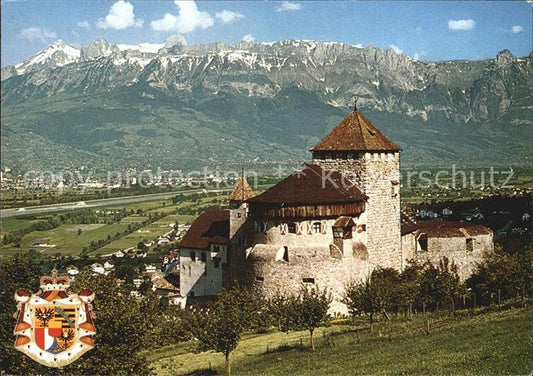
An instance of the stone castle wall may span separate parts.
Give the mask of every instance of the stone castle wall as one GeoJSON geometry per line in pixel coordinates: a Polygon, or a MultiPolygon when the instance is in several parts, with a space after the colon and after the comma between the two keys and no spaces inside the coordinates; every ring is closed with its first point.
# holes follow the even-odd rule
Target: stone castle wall
{"type": "MultiPolygon", "coordinates": [[[[275,221],[271,220],[265,221],[256,220],[254,224],[255,236],[254,243],[259,244],[266,244],[284,246],[304,246],[323,245],[328,246],[334,242],[332,227],[336,219],[323,219],[303,220],[295,221],[288,219],[285,221],[275,221]],[[301,233],[290,233],[286,231],[282,231],[281,226],[290,223],[294,223],[301,227],[301,233]],[[314,232],[312,228],[310,233],[308,227],[317,222],[321,224],[321,232],[314,232]]],[[[366,245],[366,232],[353,232],[353,242],[362,243],[366,245]]],[[[359,217],[352,217],[357,226],[366,225],[366,216],[362,215],[359,217]]]]}
{"type": "Polygon", "coordinates": [[[248,283],[255,286],[267,297],[280,292],[298,294],[303,286],[314,284],[321,289],[326,288],[332,294],[333,300],[329,312],[334,315],[338,314],[347,315],[347,308],[342,302],[346,283],[355,280],[360,281],[369,276],[373,267],[365,260],[357,258],[331,258],[328,247],[288,247],[288,261],[281,259],[276,260],[275,254],[250,255],[248,261],[247,275],[248,283]]]}
{"type": "Polygon", "coordinates": [[[247,219],[248,209],[245,204],[237,208],[230,209],[230,221],[229,238],[232,239],[239,229],[240,229],[247,219]]]}
{"type": "Polygon", "coordinates": [[[370,262],[383,267],[392,267],[400,270],[402,265],[400,205],[399,176],[400,160],[399,153],[372,153],[364,153],[342,155],[337,158],[333,154],[330,159],[314,158],[313,162],[328,170],[335,170],[352,179],[359,188],[369,197],[366,206],[367,226],[366,224],[367,242],[370,262]]]}
{"type": "Polygon", "coordinates": [[[181,296],[187,296],[192,294],[195,296],[202,296],[217,295],[222,292],[223,264],[227,263],[227,251],[226,246],[221,245],[215,250],[215,245],[211,245],[211,249],[202,250],[200,249],[180,249],[180,292],[181,296]],[[202,254],[204,255],[206,261],[202,261],[202,254]],[[215,264],[215,258],[220,259],[215,264]]]}
{"type": "Polygon", "coordinates": [[[485,254],[489,253],[494,251],[493,234],[476,235],[471,237],[473,247],[472,251],[467,250],[467,237],[442,237],[444,238],[432,237],[428,238],[427,251],[422,251],[418,245],[414,234],[407,234],[402,237],[403,253],[411,258],[405,260],[413,259],[420,263],[424,263],[428,261],[437,266],[442,258],[446,257],[457,266],[459,277],[463,280],[467,279],[474,271],[477,263],[482,262],[485,254]]]}

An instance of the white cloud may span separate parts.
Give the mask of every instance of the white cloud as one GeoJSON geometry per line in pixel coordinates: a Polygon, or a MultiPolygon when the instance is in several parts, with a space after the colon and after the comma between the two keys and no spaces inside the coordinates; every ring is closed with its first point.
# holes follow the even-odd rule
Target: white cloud
{"type": "Polygon", "coordinates": [[[242,39],[243,41],[248,42],[250,43],[255,42],[256,38],[251,34],[249,34],[245,35],[242,39]]]}
{"type": "Polygon", "coordinates": [[[58,35],[54,32],[49,31],[38,27],[32,27],[21,30],[19,34],[19,38],[26,39],[32,42],[36,41],[40,41],[44,43],[50,39],[55,39],[58,35]]]}
{"type": "Polygon", "coordinates": [[[77,22],[77,26],[81,28],[89,29],[90,25],[90,23],[88,21],[84,20],[85,21],[81,21],[77,22]]]}
{"type": "Polygon", "coordinates": [[[415,30],[417,33],[421,33],[423,32],[423,28],[421,26],[417,26],[415,29],[415,30]]]}
{"type": "Polygon", "coordinates": [[[283,1],[276,9],[277,12],[292,11],[297,11],[303,9],[303,6],[299,3],[291,2],[287,1],[283,1]]]}
{"type": "Polygon", "coordinates": [[[473,19],[453,20],[450,19],[448,22],[448,28],[452,30],[456,30],[465,31],[471,30],[475,27],[476,23],[473,19]]]}
{"type": "Polygon", "coordinates": [[[511,29],[507,29],[499,28],[498,30],[505,33],[510,33],[515,34],[520,33],[524,31],[523,27],[520,25],[515,25],[510,28],[511,29]]]}
{"type": "Polygon", "coordinates": [[[517,33],[523,32],[524,30],[522,26],[518,25],[513,25],[515,26],[512,26],[510,30],[511,32],[516,34],[517,33]]]}
{"type": "Polygon", "coordinates": [[[238,12],[229,11],[227,10],[223,10],[222,12],[218,12],[215,14],[215,18],[223,23],[230,23],[238,20],[244,17],[244,15],[238,12]]]}
{"type": "Polygon", "coordinates": [[[122,30],[133,26],[136,27],[142,27],[144,22],[142,19],[135,19],[134,11],[134,6],[129,2],[123,0],[119,0],[112,5],[107,16],[103,19],[101,18],[97,21],[96,26],[98,28],[105,29],[109,29],[122,30]]]}
{"type": "Polygon", "coordinates": [[[388,47],[391,48],[393,50],[394,50],[395,53],[400,54],[404,51],[403,50],[396,46],[392,44],[388,47]]]}
{"type": "Polygon", "coordinates": [[[214,25],[214,20],[208,12],[198,10],[196,3],[193,1],[173,1],[179,9],[178,16],[166,13],[162,19],[156,20],[151,22],[152,29],[158,31],[176,31],[182,33],[186,33],[191,32],[198,28],[206,29],[214,25]]]}

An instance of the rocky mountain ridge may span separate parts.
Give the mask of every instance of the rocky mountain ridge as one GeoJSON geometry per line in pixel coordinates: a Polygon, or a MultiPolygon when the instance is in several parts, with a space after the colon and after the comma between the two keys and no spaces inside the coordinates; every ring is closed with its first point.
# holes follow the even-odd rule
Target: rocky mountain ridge
{"type": "MultiPolygon", "coordinates": [[[[102,96],[116,102],[117,108],[148,106],[150,115],[155,117],[160,106],[172,107],[172,111],[195,111],[196,125],[203,123],[200,118],[216,119],[220,122],[256,123],[266,141],[284,144],[276,139],[277,128],[288,131],[296,138],[285,146],[305,148],[334,124],[322,124],[331,116],[338,117],[353,105],[354,95],[358,96],[358,107],[387,123],[383,126],[407,144],[417,137],[417,132],[436,134],[436,138],[471,132],[483,132],[476,137],[508,137],[519,154],[528,149],[532,124],[533,54],[519,59],[506,50],[502,51],[493,59],[478,61],[456,61],[432,62],[416,61],[395,51],[331,42],[292,40],[270,43],[239,43],[233,46],[223,43],[190,46],[181,35],[173,35],[163,44],[113,45],[104,40],[98,40],[78,49],[58,41],[20,65],[2,68],[2,104],[4,108],[15,109],[29,102],[68,97],[70,102],[76,98],[102,96]],[[286,124],[272,124],[273,118],[286,124]],[[296,122],[290,115],[303,118],[296,122]]],[[[17,129],[29,126],[20,120],[10,119],[10,124],[17,129]]],[[[217,135],[224,135],[224,130],[219,128],[217,135]]],[[[109,125],[115,132],[117,125],[109,125]]]]}

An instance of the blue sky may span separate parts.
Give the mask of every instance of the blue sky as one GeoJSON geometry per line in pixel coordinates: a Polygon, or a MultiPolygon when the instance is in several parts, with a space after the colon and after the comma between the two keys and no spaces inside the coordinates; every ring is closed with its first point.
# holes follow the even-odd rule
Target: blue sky
{"type": "Polygon", "coordinates": [[[192,2],[115,0],[57,1],[47,0],[32,1],[2,0],[1,49],[2,66],[22,62],[57,39],[73,45],[87,44],[95,39],[103,38],[112,43],[162,43],[169,35],[178,32],[185,36],[189,44],[196,44],[222,41],[234,44],[244,38],[258,42],[268,42],[289,39],[309,39],[333,41],[396,49],[410,56],[423,60],[480,59],[494,57],[498,51],[506,48],[519,57],[528,55],[532,49],[532,4],[525,1],[465,1],[461,2],[445,1],[233,1],[200,1],[192,2]]]}

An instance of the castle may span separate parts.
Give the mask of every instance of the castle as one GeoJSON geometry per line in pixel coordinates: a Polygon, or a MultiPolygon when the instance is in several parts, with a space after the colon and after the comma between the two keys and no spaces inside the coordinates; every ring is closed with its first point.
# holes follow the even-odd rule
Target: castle
{"type": "Polygon", "coordinates": [[[230,210],[208,210],[198,217],[180,243],[180,290],[183,297],[216,295],[236,281],[254,286],[265,293],[281,291],[297,292],[303,284],[317,285],[321,288],[327,287],[333,296],[332,313],[346,313],[346,308],[341,302],[346,282],[365,279],[377,267],[389,267],[402,270],[410,260],[438,262],[444,255],[458,264],[461,277],[466,278],[484,254],[493,250],[492,232],[481,225],[445,222],[415,223],[400,211],[400,147],[391,141],[356,109],[312,148],[312,162],[259,195],[255,195],[242,175],[229,197],[230,210]]]}

